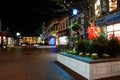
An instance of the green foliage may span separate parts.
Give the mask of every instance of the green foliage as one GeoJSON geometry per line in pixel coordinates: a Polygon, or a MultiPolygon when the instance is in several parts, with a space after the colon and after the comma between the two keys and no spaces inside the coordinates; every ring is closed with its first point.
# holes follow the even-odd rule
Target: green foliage
{"type": "Polygon", "coordinates": [[[75,49],[78,53],[81,52],[85,53],[86,51],[86,44],[84,40],[80,40],[78,44],[75,49]]]}
{"type": "Polygon", "coordinates": [[[91,51],[92,47],[92,41],[91,40],[87,40],[85,41],[86,47],[86,53],[92,53],[92,49],[91,51]]]}
{"type": "Polygon", "coordinates": [[[85,56],[89,56],[93,53],[97,53],[99,58],[103,58],[116,57],[118,55],[120,55],[120,46],[119,41],[115,38],[113,38],[109,40],[104,36],[100,35],[102,36],[100,36],[96,39],[92,41],[88,40],[80,40],[76,48],[75,47],[75,51],[76,49],[78,56],[80,52],[83,52],[84,54],[85,56]],[[84,53],[89,53],[89,55],[87,55],[84,53]],[[104,54],[105,53],[107,54],[104,54]]]}
{"type": "Polygon", "coordinates": [[[64,51],[68,50],[67,49],[67,46],[58,45],[57,47],[56,45],[56,48],[57,52],[64,51]]]}
{"type": "Polygon", "coordinates": [[[99,34],[98,38],[97,38],[93,40],[80,40],[78,43],[78,39],[77,34],[75,31],[73,38],[74,38],[74,48],[71,50],[69,50],[69,53],[74,54],[76,54],[82,56],[90,57],[94,59],[101,58],[106,58],[115,57],[119,55],[120,57],[120,41],[117,40],[119,39],[112,37],[114,38],[108,39],[104,32],[102,28],[101,27],[101,32],[99,34]]]}
{"type": "Polygon", "coordinates": [[[73,42],[75,48],[78,44],[78,40],[79,38],[77,32],[74,32],[73,37],[73,42]]]}
{"type": "Polygon", "coordinates": [[[84,54],[85,53],[81,52],[77,55],[82,56],[84,56],[84,54]]]}
{"type": "Polygon", "coordinates": [[[93,59],[98,59],[98,54],[96,53],[92,53],[90,57],[93,59]]]}
{"type": "Polygon", "coordinates": [[[108,53],[109,48],[108,47],[108,42],[107,38],[101,35],[102,36],[100,36],[95,40],[92,41],[92,49],[91,47],[92,52],[98,53],[98,55],[101,59],[103,54],[104,53],[108,53]]]}
{"type": "Polygon", "coordinates": [[[103,58],[108,58],[112,57],[108,54],[103,54],[103,56],[102,54],[103,58]]]}
{"type": "Polygon", "coordinates": [[[66,51],[71,54],[75,54],[76,56],[77,52],[75,49],[75,46],[72,50],[66,51]]]}
{"type": "Polygon", "coordinates": [[[110,39],[108,43],[109,49],[109,53],[112,57],[116,57],[120,52],[120,45],[118,39],[113,37],[113,38],[110,39]]]}
{"type": "Polygon", "coordinates": [[[85,53],[86,58],[87,57],[90,57],[91,54],[89,53],[85,53]]]}

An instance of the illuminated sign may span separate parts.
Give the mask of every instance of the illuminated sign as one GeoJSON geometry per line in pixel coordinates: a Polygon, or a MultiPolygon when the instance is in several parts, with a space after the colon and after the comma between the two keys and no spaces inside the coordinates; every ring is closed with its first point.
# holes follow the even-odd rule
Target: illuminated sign
{"type": "Polygon", "coordinates": [[[56,40],[54,36],[53,36],[49,38],[49,45],[54,46],[56,44],[56,40]]]}

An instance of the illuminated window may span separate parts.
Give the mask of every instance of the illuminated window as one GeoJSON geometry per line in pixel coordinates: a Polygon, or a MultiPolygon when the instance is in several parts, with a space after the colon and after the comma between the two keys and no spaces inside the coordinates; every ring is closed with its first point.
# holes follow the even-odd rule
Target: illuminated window
{"type": "Polygon", "coordinates": [[[115,10],[117,7],[117,0],[109,0],[109,11],[115,10]]]}
{"type": "Polygon", "coordinates": [[[112,38],[114,34],[112,33],[114,32],[109,32],[108,33],[107,32],[108,38],[112,38]]]}
{"type": "Polygon", "coordinates": [[[68,36],[61,36],[63,37],[59,37],[59,44],[62,45],[68,45],[68,36]]]}
{"type": "Polygon", "coordinates": [[[107,26],[107,31],[110,32],[108,31],[113,31],[113,25],[109,25],[111,26],[107,26]]]}
{"type": "Polygon", "coordinates": [[[114,26],[114,30],[120,30],[120,22],[119,24],[115,24],[114,26]]]}
{"type": "Polygon", "coordinates": [[[118,24],[115,24],[107,26],[107,32],[108,38],[117,37],[119,41],[120,39],[120,23],[116,23],[118,24]]]}
{"type": "Polygon", "coordinates": [[[116,38],[117,37],[119,41],[120,39],[120,31],[115,31],[114,33],[116,38]]]}

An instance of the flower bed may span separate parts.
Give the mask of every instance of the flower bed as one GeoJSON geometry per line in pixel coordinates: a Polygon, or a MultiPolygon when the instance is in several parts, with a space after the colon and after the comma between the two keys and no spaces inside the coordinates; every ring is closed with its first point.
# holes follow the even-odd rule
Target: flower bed
{"type": "Polygon", "coordinates": [[[66,52],[61,52],[57,54],[57,61],[61,63],[72,70],[76,72],[87,79],[90,80],[102,78],[114,76],[120,75],[120,58],[114,58],[98,59],[92,59],[88,57],[83,57],[76,55],[70,54],[66,52]]]}

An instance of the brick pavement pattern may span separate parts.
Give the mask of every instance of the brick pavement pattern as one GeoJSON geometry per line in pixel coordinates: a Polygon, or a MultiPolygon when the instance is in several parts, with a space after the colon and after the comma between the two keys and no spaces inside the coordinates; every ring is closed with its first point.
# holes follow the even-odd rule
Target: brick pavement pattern
{"type": "Polygon", "coordinates": [[[74,80],[74,78],[70,76],[70,75],[57,65],[53,62],[56,60],[56,56],[55,54],[57,53],[52,52],[48,49],[38,49],[30,47],[13,47],[11,48],[6,51],[0,51],[0,80],[74,80]]]}

